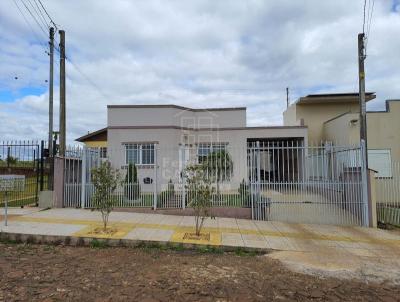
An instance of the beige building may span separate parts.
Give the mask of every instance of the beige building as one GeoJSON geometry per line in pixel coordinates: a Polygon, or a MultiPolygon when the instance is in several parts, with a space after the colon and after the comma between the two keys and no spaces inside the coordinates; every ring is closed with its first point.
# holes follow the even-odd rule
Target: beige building
{"type": "MultiPolygon", "coordinates": [[[[359,102],[357,93],[348,93],[344,94],[327,94],[309,95],[301,98],[289,106],[283,114],[284,126],[302,125],[308,126],[308,141],[311,143],[331,142],[337,145],[359,145],[359,102]]],[[[367,111],[367,130],[369,161],[369,167],[374,170],[378,171],[377,177],[392,177],[391,168],[392,162],[400,162],[400,100],[386,100],[386,109],[383,111],[367,111]]],[[[371,93],[366,93],[366,100],[370,101],[375,98],[375,94],[371,93]]]]}
{"type": "MultiPolygon", "coordinates": [[[[188,162],[199,162],[204,157],[217,150],[226,150],[233,162],[233,169],[229,184],[232,190],[237,190],[241,181],[248,178],[247,159],[247,144],[259,142],[265,144],[284,141],[286,144],[307,145],[307,127],[300,125],[261,127],[247,127],[246,122],[246,107],[195,109],[172,105],[109,105],[107,109],[107,128],[86,135],[77,139],[77,141],[83,142],[89,147],[103,147],[106,141],[108,155],[114,167],[122,170],[126,169],[129,163],[135,163],[138,170],[138,178],[143,191],[152,191],[155,184],[159,191],[165,189],[171,179],[175,184],[179,181],[182,168],[188,162]]],[[[294,160],[284,157],[279,160],[282,167],[285,161],[294,160]]],[[[270,170],[276,169],[268,165],[270,170]]]]}

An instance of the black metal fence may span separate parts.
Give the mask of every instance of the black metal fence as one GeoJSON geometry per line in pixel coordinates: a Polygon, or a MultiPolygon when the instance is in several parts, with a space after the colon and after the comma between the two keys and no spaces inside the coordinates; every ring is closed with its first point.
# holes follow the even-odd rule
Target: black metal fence
{"type": "MultiPolygon", "coordinates": [[[[15,175],[24,176],[24,186],[18,191],[13,191],[7,192],[7,196],[8,206],[13,207],[23,207],[28,205],[33,206],[38,204],[39,191],[47,189],[48,185],[49,165],[45,158],[45,150],[46,146],[44,141],[4,141],[0,143],[0,175],[15,175]]],[[[0,207],[4,207],[6,195],[5,192],[0,192],[0,207]]]]}

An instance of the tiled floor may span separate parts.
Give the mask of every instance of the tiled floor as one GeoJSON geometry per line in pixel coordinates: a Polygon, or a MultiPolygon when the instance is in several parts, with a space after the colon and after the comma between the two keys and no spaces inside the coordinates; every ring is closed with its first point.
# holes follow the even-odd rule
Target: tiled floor
{"type": "MultiPolygon", "coordinates": [[[[346,227],[325,225],[291,224],[280,222],[258,221],[228,218],[206,219],[203,231],[211,234],[214,241],[209,244],[231,246],[261,248],[277,250],[307,252],[316,252],[326,250],[335,250],[363,257],[392,256],[400,256],[400,236],[383,230],[357,227],[346,227]]],[[[0,225],[0,231],[5,232],[31,234],[81,236],[94,237],[86,231],[101,225],[101,214],[95,211],[75,209],[54,209],[43,211],[19,211],[13,208],[11,211],[15,216],[10,219],[9,226],[0,225]]],[[[186,242],[181,235],[187,232],[193,232],[194,224],[194,217],[125,212],[113,212],[110,216],[110,224],[123,229],[117,237],[110,236],[109,238],[122,238],[136,240],[186,242]]]]}

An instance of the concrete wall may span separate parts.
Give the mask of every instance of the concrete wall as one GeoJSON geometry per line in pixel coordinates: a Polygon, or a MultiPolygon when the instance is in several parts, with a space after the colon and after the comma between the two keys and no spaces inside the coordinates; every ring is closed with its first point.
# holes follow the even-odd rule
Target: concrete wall
{"type": "Polygon", "coordinates": [[[86,141],[83,143],[87,146],[85,147],[92,148],[107,147],[107,141],[86,141]]]}
{"type": "Polygon", "coordinates": [[[284,113],[284,125],[299,125],[303,118],[304,126],[308,126],[308,138],[310,143],[320,143],[324,138],[324,134],[323,123],[346,112],[355,113],[359,112],[358,108],[358,104],[353,102],[354,103],[328,103],[306,104],[292,104],[284,113]]]}
{"type": "Polygon", "coordinates": [[[390,149],[392,161],[396,162],[400,162],[400,100],[389,100],[387,103],[386,111],[378,112],[367,112],[368,149],[390,149]]]}
{"type": "Polygon", "coordinates": [[[323,135],[321,139],[334,142],[335,144],[344,146],[349,145],[359,145],[359,122],[358,124],[359,117],[359,113],[348,113],[339,116],[324,123],[323,126],[323,135]]]}
{"type": "Polygon", "coordinates": [[[126,169],[124,144],[129,143],[149,142],[156,143],[157,149],[157,172],[154,165],[137,165],[138,173],[138,177],[143,191],[151,192],[156,185],[158,191],[166,189],[170,178],[175,184],[179,180],[182,163],[180,160],[180,150],[182,145],[186,145],[189,150],[187,154],[193,161],[197,159],[197,147],[198,143],[222,142],[227,144],[227,149],[233,161],[233,175],[229,184],[222,184],[221,188],[230,191],[236,191],[241,181],[247,178],[247,139],[253,138],[257,139],[270,138],[303,138],[307,145],[307,128],[301,127],[281,127],[261,128],[253,127],[255,128],[233,129],[205,130],[192,130],[170,129],[163,128],[157,129],[146,129],[112,128],[108,130],[108,153],[111,159],[113,166],[123,171],[126,169]],[[148,176],[153,179],[153,184],[144,184],[143,179],[148,176]],[[188,142],[183,143],[184,139],[188,142]]]}
{"type": "Polygon", "coordinates": [[[294,126],[301,125],[301,121],[297,119],[296,113],[296,109],[297,107],[295,103],[292,103],[283,113],[283,124],[286,126],[294,126]]]}
{"type": "Polygon", "coordinates": [[[246,127],[246,109],[242,109],[212,110],[206,110],[196,111],[181,109],[173,107],[152,107],[108,106],[108,126],[129,126],[133,127],[138,126],[148,126],[152,127],[159,126],[172,126],[179,127],[202,128],[240,127],[246,127]]]}

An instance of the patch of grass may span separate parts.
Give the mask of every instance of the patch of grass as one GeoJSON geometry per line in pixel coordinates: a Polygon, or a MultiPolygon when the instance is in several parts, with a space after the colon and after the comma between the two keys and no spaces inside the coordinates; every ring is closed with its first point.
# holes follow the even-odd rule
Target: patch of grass
{"type": "Polygon", "coordinates": [[[7,238],[1,238],[0,241],[0,243],[7,244],[14,244],[12,245],[16,244],[18,244],[21,242],[18,242],[18,241],[7,238]]]}
{"type": "Polygon", "coordinates": [[[90,243],[90,248],[105,248],[107,247],[107,243],[106,242],[102,240],[97,240],[95,237],[90,243]]]}
{"type": "Polygon", "coordinates": [[[218,254],[223,254],[224,252],[224,250],[222,248],[214,246],[200,246],[196,249],[201,253],[205,253],[218,254]]]}
{"type": "Polygon", "coordinates": [[[237,247],[234,251],[235,255],[240,256],[256,256],[260,254],[260,253],[254,250],[246,250],[240,247],[237,247]]]}

